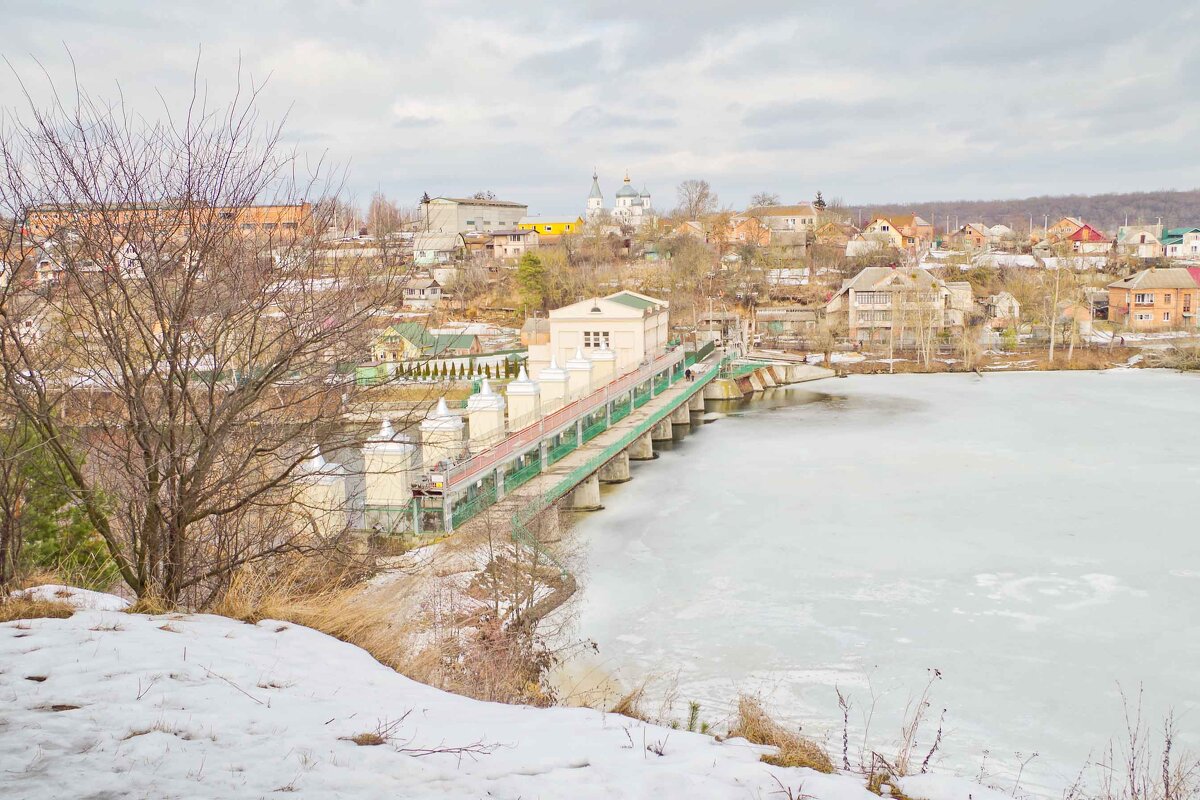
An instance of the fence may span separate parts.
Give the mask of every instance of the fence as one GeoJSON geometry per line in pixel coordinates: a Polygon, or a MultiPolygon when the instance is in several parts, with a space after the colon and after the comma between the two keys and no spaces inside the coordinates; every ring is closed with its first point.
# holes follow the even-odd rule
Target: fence
{"type": "MultiPolygon", "coordinates": [[[[585,397],[567,404],[557,411],[540,418],[508,437],[502,442],[451,468],[446,476],[447,492],[468,485],[499,463],[527,449],[554,434],[575,420],[628,393],[632,388],[652,378],[659,372],[670,369],[684,358],[684,354],[677,350],[665,354],[650,364],[637,371],[626,375],[585,397]]],[[[649,399],[648,393],[644,401],[634,404],[639,406],[649,399]]]]}

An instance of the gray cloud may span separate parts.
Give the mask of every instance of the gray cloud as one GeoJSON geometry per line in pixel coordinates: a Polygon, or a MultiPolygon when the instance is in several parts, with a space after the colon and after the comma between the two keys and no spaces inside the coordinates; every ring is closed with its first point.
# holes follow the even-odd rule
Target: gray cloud
{"type": "MultiPolygon", "coordinates": [[[[885,0],[815,5],[765,0],[732,9],[722,0],[669,0],[635,5],[592,0],[567,5],[533,0],[496,5],[476,1],[297,0],[284,15],[274,3],[242,4],[235,22],[224,7],[126,1],[51,0],[8,8],[2,53],[36,87],[40,61],[63,88],[73,75],[64,42],[92,91],[113,97],[117,82],[129,104],[146,116],[162,113],[158,90],[176,108],[186,98],[198,50],[208,95],[228,98],[240,60],[245,76],[271,77],[260,103],[264,119],[288,116],[287,141],[350,166],[348,184],[359,198],[379,189],[399,199],[490,189],[550,214],[580,211],[595,164],[610,195],[625,168],[657,198],[670,198],[682,178],[706,177],[727,204],[742,205],[755,190],[770,190],[788,198],[810,198],[817,189],[857,204],[919,198],[986,197],[1200,185],[1200,164],[1191,156],[1200,130],[1200,105],[1192,98],[1200,81],[1200,59],[1180,32],[1195,27],[1200,11],[1176,0],[1142,0],[1133,16],[1123,0],[1094,0],[1085,7],[1020,0],[983,6],[943,0],[904,5],[885,0]]],[[[0,80],[0,106],[20,106],[18,86],[0,80]]]]}

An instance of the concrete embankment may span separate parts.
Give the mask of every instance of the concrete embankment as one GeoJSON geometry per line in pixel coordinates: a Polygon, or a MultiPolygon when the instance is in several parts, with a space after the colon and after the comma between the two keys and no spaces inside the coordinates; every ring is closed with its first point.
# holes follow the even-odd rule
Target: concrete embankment
{"type": "Polygon", "coordinates": [[[735,365],[728,376],[715,379],[704,388],[704,400],[739,400],[751,393],[761,391],[770,388],[833,377],[835,372],[826,368],[800,363],[790,363],[778,362],[772,363],[748,362],[735,365]]]}

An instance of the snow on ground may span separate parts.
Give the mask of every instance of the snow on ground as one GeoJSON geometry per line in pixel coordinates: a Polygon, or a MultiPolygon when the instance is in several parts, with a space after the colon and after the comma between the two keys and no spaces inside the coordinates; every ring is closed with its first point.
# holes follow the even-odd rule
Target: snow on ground
{"type": "MultiPolygon", "coordinates": [[[[757,760],[764,748],[645,724],[625,717],[579,708],[534,709],[473,701],[414,682],[375,662],[365,651],[300,626],[270,620],[251,625],[212,615],[133,615],[112,611],[84,610],[67,619],[41,619],[0,624],[0,773],[4,773],[4,796],[27,798],[248,798],[293,791],[297,797],[410,798],[768,798],[786,787],[817,800],[873,800],[858,778],[771,767],[757,760]],[[386,743],[361,747],[349,738],[383,731],[386,743]]],[[[955,789],[931,800],[967,800],[968,792],[955,789]]]]}
{"type": "Polygon", "coordinates": [[[102,593],[69,586],[53,584],[47,584],[13,592],[13,596],[34,600],[53,601],[66,603],[76,608],[103,611],[122,611],[130,605],[129,601],[111,594],[102,593]]]}

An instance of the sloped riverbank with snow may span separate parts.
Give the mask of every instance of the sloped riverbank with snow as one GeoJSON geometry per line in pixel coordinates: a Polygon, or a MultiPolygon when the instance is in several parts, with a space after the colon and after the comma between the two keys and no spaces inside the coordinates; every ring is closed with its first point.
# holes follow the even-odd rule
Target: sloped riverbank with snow
{"type": "MultiPolygon", "coordinates": [[[[588,709],[538,709],[485,703],[448,694],[412,681],[377,663],[366,652],[307,628],[272,620],[251,625],[211,615],[132,615],[114,611],[81,610],[70,618],[21,621],[0,624],[0,796],[33,800],[56,798],[255,798],[259,797],[348,798],[767,798],[787,787],[819,800],[872,800],[859,778],[772,767],[757,760],[765,748],[659,727],[588,709]]],[[[941,800],[968,800],[943,781],[929,789],[941,800]]],[[[79,598],[81,605],[104,605],[91,596],[79,598]]]]}

